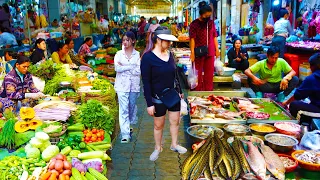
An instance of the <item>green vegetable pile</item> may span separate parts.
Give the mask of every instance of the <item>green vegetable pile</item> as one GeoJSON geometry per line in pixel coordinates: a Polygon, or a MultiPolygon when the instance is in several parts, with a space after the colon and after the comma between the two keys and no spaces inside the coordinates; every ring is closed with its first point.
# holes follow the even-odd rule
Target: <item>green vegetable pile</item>
{"type": "Polygon", "coordinates": [[[70,92],[66,93],[60,95],[61,98],[72,97],[78,96],[78,94],[74,92],[70,92]]]}
{"type": "Polygon", "coordinates": [[[16,133],[14,137],[15,147],[15,148],[19,147],[24,144],[25,144],[31,140],[31,138],[35,136],[35,131],[25,131],[27,132],[20,133],[16,133]]]}
{"type": "Polygon", "coordinates": [[[46,81],[51,79],[55,76],[56,72],[57,72],[62,69],[62,65],[60,64],[56,64],[51,60],[46,60],[46,61],[42,63],[39,65],[31,65],[28,70],[30,73],[37,77],[46,81]]]}
{"type": "Polygon", "coordinates": [[[106,133],[112,134],[112,133],[114,129],[115,120],[111,113],[108,112],[107,108],[104,107],[102,103],[97,100],[90,100],[86,103],[82,104],[78,109],[76,113],[76,121],[81,123],[85,125],[87,128],[92,129],[92,128],[101,129],[105,130],[106,133]]]}
{"type": "Polygon", "coordinates": [[[1,146],[5,147],[9,149],[13,149],[15,147],[15,143],[14,138],[16,133],[14,129],[14,127],[16,120],[14,114],[11,112],[9,112],[3,115],[8,119],[5,123],[3,128],[2,129],[0,133],[0,146],[1,146]]]}
{"type": "Polygon", "coordinates": [[[65,68],[61,68],[63,69],[58,70],[53,78],[49,80],[47,80],[45,85],[44,92],[42,93],[46,94],[53,95],[56,93],[60,86],[60,83],[63,81],[72,82],[75,77],[75,74],[69,74],[67,73],[65,68]]]}
{"type": "Polygon", "coordinates": [[[20,179],[18,178],[23,172],[24,171],[28,171],[29,174],[33,174],[32,173],[36,167],[42,167],[46,166],[46,164],[43,160],[35,159],[31,159],[21,158],[17,156],[8,156],[1,160],[0,163],[0,179],[3,180],[16,180],[20,179]]]}
{"type": "Polygon", "coordinates": [[[58,142],[57,145],[59,148],[59,149],[63,149],[67,147],[68,146],[72,148],[74,150],[78,150],[86,148],[86,144],[83,142],[82,141],[82,137],[78,136],[68,136],[70,137],[65,138],[61,141],[58,142]]]}
{"type": "Polygon", "coordinates": [[[116,48],[110,48],[107,53],[107,54],[111,55],[115,55],[117,53],[118,49],[116,48]]]}
{"type": "Polygon", "coordinates": [[[107,106],[108,113],[109,112],[112,116],[112,117],[116,119],[118,115],[118,105],[116,101],[116,93],[114,89],[114,87],[109,81],[109,80],[102,78],[97,78],[92,82],[93,88],[91,89],[96,90],[101,90],[101,93],[99,94],[103,95],[103,98],[100,99],[100,103],[101,101],[103,105],[107,106]]]}

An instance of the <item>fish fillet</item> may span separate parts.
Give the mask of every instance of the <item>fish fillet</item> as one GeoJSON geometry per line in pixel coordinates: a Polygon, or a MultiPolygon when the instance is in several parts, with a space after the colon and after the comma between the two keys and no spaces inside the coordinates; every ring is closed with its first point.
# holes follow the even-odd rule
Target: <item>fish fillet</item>
{"type": "Polygon", "coordinates": [[[261,151],[264,156],[266,163],[267,168],[276,178],[280,180],[284,180],[285,178],[285,168],[281,160],[277,154],[268,146],[266,146],[262,144],[260,150],[261,148],[261,151]]]}

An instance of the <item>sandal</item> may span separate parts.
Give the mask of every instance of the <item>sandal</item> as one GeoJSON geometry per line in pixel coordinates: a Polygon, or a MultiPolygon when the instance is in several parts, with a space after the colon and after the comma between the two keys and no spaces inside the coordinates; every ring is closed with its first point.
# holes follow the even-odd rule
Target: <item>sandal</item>
{"type": "Polygon", "coordinates": [[[177,152],[181,154],[183,154],[187,152],[187,149],[179,145],[177,145],[174,149],[171,145],[170,149],[173,151],[177,152]]]}
{"type": "Polygon", "coordinates": [[[158,159],[160,152],[162,152],[163,149],[162,146],[160,151],[156,149],[155,149],[151,155],[150,156],[150,161],[156,161],[158,159]]]}

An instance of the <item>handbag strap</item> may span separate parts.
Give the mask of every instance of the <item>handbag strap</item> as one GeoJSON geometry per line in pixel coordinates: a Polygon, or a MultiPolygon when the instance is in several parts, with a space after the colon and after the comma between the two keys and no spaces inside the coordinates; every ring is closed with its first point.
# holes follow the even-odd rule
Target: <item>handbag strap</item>
{"type": "Polygon", "coordinates": [[[207,23],[207,46],[209,49],[209,39],[208,41],[209,37],[209,20],[207,23]]]}

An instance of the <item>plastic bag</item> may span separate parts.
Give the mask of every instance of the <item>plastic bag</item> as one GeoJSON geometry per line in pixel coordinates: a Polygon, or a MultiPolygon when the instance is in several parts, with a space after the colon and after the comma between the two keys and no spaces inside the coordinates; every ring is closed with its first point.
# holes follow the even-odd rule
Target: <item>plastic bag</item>
{"type": "Polygon", "coordinates": [[[274,25],[274,21],[272,13],[273,12],[269,12],[266,22],[266,24],[269,24],[274,25]]]}
{"type": "Polygon", "coordinates": [[[220,76],[224,74],[223,64],[220,60],[220,58],[216,58],[214,64],[216,74],[220,76]]]}
{"type": "Polygon", "coordinates": [[[193,68],[189,69],[188,74],[188,82],[190,89],[195,89],[198,85],[198,72],[195,68],[195,66],[193,62],[192,67],[193,68]]]}
{"type": "Polygon", "coordinates": [[[313,150],[317,151],[320,150],[320,132],[319,130],[315,130],[315,131],[305,133],[301,140],[300,144],[300,148],[307,150],[313,150]]]}
{"type": "Polygon", "coordinates": [[[188,114],[188,111],[187,104],[184,99],[181,99],[181,103],[180,116],[184,116],[188,114]]]}

